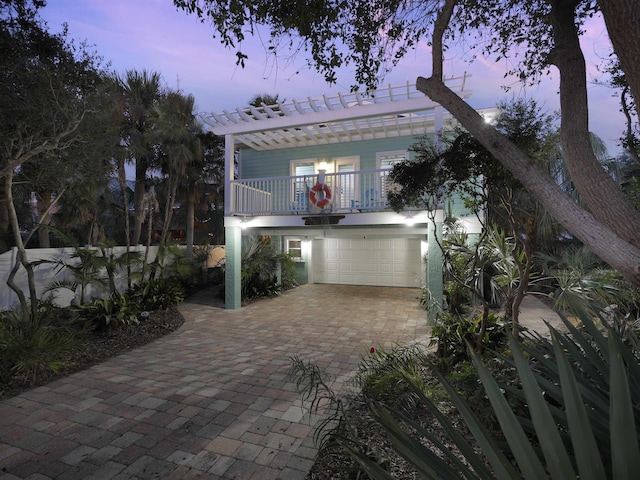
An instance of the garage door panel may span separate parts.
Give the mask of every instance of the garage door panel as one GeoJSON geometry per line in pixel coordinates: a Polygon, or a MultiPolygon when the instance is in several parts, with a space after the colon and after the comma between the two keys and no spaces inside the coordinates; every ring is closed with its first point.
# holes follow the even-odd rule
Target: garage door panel
{"type": "Polygon", "coordinates": [[[419,239],[378,239],[368,238],[348,239],[318,239],[313,242],[313,278],[316,283],[327,283],[415,287],[424,276],[421,260],[419,239]]]}
{"type": "Polygon", "coordinates": [[[391,261],[393,258],[393,252],[386,250],[382,250],[378,252],[379,259],[382,261],[391,261]]]}
{"type": "Polygon", "coordinates": [[[378,264],[378,270],[379,272],[384,274],[387,273],[392,273],[393,269],[393,265],[389,263],[382,263],[382,262],[378,264]]]}
{"type": "Polygon", "coordinates": [[[369,262],[371,263],[365,263],[365,272],[370,273],[378,273],[379,269],[379,268],[378,264],[369,262]]]}

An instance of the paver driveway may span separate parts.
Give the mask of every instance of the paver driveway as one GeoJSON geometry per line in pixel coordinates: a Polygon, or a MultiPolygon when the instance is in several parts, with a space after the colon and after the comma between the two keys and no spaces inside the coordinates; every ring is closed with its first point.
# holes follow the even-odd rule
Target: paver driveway
{"type": "Polygon", "coordinates": [[[304,360],[312,360],[335,378],[335,389],[345,388],[361,358],[371,347],[424,338],[427,332],[425,312],[418,306],[418,289],[321,285],[304,285],[271,300],[263,300],[233,312],[208,305],[206,295],[201,294],[180,307],[186,321],[183,327],[167,337],[93,367],[0,403],[0,478],[59,479],[203,478],[272,479],[303,479],[313,463],[315,452],[309,418],[303,409],[293,380],[288,374],[290,356],[297,355],[304,360]]]}

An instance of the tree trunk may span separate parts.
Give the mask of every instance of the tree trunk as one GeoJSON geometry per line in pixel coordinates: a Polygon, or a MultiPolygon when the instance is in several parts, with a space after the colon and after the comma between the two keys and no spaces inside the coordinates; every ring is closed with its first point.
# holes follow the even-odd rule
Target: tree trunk
{"type": "Polygon", "coordinates": [[[635,103],[636,113],[640,118],[640,34],[640,5],[637,0],[598,0],[607,28],[608,34],[621,65],[635,103]]]}
{"type": "Polygon", "coordinates": [[[455,117],[460,123],[465,128],[504,165],[565,228],[593,250],[600,258],[619,271],[623,276],[636,285],[640,285],[640,249],[626,241],[575,203],[534,160],[523,153],[489,124],[468,104],[444,84],[441,78],[432,77],[428,79],[419,76],[416,88],[441,105],[455,117]]]}
{"type": "Polygon", "coordinates": [[[129,203],[127,194],[126,173],[124,159],[118,157],[118,180],[122,196],[123,212],[125,231],[124,240],[125,238],[127,265],[127,285],[130,290],[131,287],[131,265],[129,255],[130,251],[131,239],[129,216],[129,203]]]}
{"type": "Polygon", "coordinates": [[[620,238],[640,248],[640,213],[632,205],[619,187],[598,161],[593,151],[588,125],[589,114],[588,110],[585,60],[580,46],[578,32],[575,22],[575,0],[555,0],[550,2],[552,6],[552,12],[549,16],[554,32],[554,48],[549,57],[549,61],[557,67],[560,73],[560,89],[561,121],[560,136],[564,158],[572,180],[591,213],[602,223],[612,229],[620,238]]]}
{"type": "Polygon", "coordinates": [[[14,238],[18,251],[18,257],[7,281],[8,286],[15,292],[18,297],[22,310],[23,315],[26,315],[30,308],[31,321],[37,320],[38,306],[38,302],[33,267],[27,258],[26,251],[22,239],[19,224],[18,217],[13,203],[12,190],[13,172],[8,172],[5,177],[5,190],[7,194],[7,199],[10,221],[14,234],[14,238]],[[21,264],[26,269],[30,299],[28,303],[23,291],[13,282],[21,264]]]}
{"type": "Polygon", "coordinates": [[[136,160],[136,174],[134,194],[134,210],[135,214],[134,221],[134,230],[131,242],[134,245],[139,244],[142,230],[142,226],[144,219],[144,201],[146,177],[148,167],[146,160],[136,160]]]}
{"type": "Polygon", "coordinates": [[[195,188],[188,193],[188,198],[186,226],[186,258],[192,261],[193,255],[194,234],[195,226],[195,188]]]}
{"type": "Polygon", "coordinates": [[[9,216],[8,203],[7,196],[5,192],[5,182],[0,182],[0,253],[6,251],[9,247],[9,216]]]}
{"type": "Polygon", "coordinates": [[[48,211],[51,205],[51,190],[45,189],[37,192],[37,205],[38,221],[39,225],[38,230],[39,248],[50,248],[49,230],[48,226],[50,223],[50,215],[48,211]]]}

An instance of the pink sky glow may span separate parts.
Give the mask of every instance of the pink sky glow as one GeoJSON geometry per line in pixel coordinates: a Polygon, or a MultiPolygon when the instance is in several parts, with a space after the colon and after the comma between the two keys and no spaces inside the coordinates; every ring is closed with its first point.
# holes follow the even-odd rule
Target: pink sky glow
{"type": "MultiPolygon", "coordinates": [[[[212,36],[213,29],[174,7],[171,0],[50,0],[41,13],[53,32],[59,32],[63,23],[68,23],[70,37],[80,41],[84,40],[111,64],[111,69],[121,74],[130,69],[160,71],[167,87],[195,95],[197,112],[219,112],[245,106],[255,94],[279,94],[280,99],[301,99],[348,91],[353,81],[347,70],[338,79],[338,85],[328,85],[321,75],[307,69],[295,68],[305,64],[302,56],[293,62],[267,57],[259,39],[251,39],[242,46],[249,58],[244,69],[235,65],[235,51],[226,49],[212,36]]],[[[512,80],[503,78],[507,67],[505,63],[496,63],[479,56],[471,63],[465,62],[471,55],[452,52],[445,66],[445,75],[462,75],[465,71],[472,75],[467,84],[474,94],[468,102],[475,108],[493,107],[499,101],[521,96],[536,99],[549,113],[558,108],[557,77],[554,72],[538,86],[523,89],[512,80]],[[502,87],[506,84],[516,85],[506,94],[502,87]]],[[[591,84],[589,92],[590,129],[606,142],[612,155],[621,153],[616,141],[624,129],[624,119],[611,89],[591,84]]],[[[430,69],[430,50],[423,41],[384,80],[383,85],[413,83],[418,75],[428,76],[430,69]]],[[[608,40],[604,24],[596,19],[587,26],[582,42],[587,61],[590,82],[599,77],[596,67],[608,54],[608,40]]]]}

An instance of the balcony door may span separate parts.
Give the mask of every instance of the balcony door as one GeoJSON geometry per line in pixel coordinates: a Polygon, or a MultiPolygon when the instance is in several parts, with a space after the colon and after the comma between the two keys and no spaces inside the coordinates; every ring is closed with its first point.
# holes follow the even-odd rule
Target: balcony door
{"type": "Polygon", "coordinates": [[[294,178],[292,182],[291,193],[292,191],[292,206],[294,211],[305,211],[308,207],[308,189],[312,187],[314,183],[315,173],[315,169],[316,159],[306,159],[304,160],[295,160],[291,162],[291,174],[294,178]]]}
{"type": "Polygon", "coordinates": [[[334,199],[334,208],[345,209],[349,209],[357,207],[358,177],[356,173],[359,169],[359,156],[351,156],[349,157],[339,157],[334,159],[336,177],[334,199]]]}

